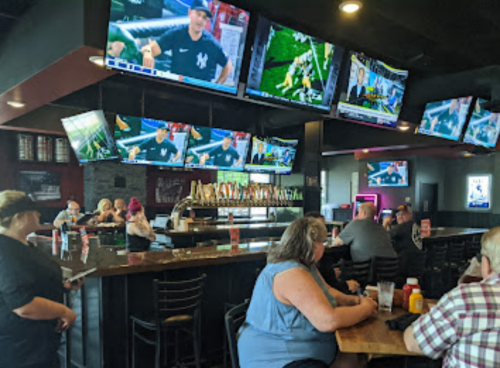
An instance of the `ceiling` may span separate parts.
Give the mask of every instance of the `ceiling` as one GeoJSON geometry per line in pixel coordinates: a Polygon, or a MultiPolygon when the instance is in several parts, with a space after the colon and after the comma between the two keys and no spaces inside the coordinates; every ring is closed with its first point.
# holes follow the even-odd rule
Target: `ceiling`
{"type": "Polygon", "coordinates": [[[2,44],[10,29],[21,16],[35,4],[39,0],[0,0],[0,45],[2,44]]]}

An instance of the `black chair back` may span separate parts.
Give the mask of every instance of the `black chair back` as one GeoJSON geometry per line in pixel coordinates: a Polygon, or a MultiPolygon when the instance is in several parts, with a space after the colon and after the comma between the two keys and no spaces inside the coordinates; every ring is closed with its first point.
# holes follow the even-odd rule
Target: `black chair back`
{"type": "Polygon", "coordinates": [[[446,261],[447,255],[447,251],[448,247],[446,243],[442,242],[434,243],[430,250],[429,256],[427,258],[427,265],[429,269],[442,269],[446,261]]]}
{"type": "Polygon", "coordinates": [[[453,241],[448,244],[448,251],[447,258],[449,264],[452,264],[459,265],[463,264],[465,246],[465,242],[463,241],[453,241]]]}
{"type": "Polygon", "coordinates": [[[234,307],[227,312],[225,316],[225,323],[227,339],[230,351],[231,360],[232,368],[239,368],[239,360],[237,346],[237,333],[239,329],[246,319],[246,315],[250,302],[246,301],[241,304],[234,307]]]}
{"type": "Polygon", "coordinates": [[[407,262],[407,269],[401,270],[401,273],[409,277],[420,277],[424,274],[427,258],[427,250],[423,251],[416,251],[411,254],[411,262],[407,262]]]}
{"type": "Polygon", "coordinates": [[[370,275],[371,264],[371,260],[357,262],[351,261],[347,261],[343,259],[339,262],[338,266],[341,272],[340,276],[343,281],[352,280],[356,281],[363,287],[367,285],[369,281],[370,275]]]}
{"type": "Polygon", "coordinates": [[[379,257],[375,256],[373,259],[373,267],[372,265],[373,273],[373,281],[395,281],[400,275],[400,257],[379,257]]]}
{"type": "Polygon", "coordinates": [[[204,284],[206,278],[206,274],[202,274],[201,276],[193,279],[178,281],[160,281],[155,279],[153,283],[154,289],[155,315],[155,319],[158,325],[164,323],[171,322],[174,317],[179,318],[179,316],[189,316],[196,319],[199,315],[204,284]]]}
{"type": "Polygon", "coordinates": [[[471,239],[470,241],[466,242],[464,254],[465,261],[468,261],[481,251],[481,245],[480,241],[476,241],[475,239],[471,239]]]}

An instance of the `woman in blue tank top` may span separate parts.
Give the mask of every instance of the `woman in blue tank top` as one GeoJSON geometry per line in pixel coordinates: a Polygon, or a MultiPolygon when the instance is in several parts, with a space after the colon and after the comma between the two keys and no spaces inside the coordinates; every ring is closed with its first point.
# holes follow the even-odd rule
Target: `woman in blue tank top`
{"type": "Polygon", "coordinates": [[[356,365],[357,356],[338,354],[334,332],[339,328],[354,325],[376,313],[377,305],[373,300],[344,294],[326,284],[316,267],[323,254],[327,233],[326,226],[315,218],[302,218],[294,222],[286,229],[279,244],[275,244],[270,248],[266,266],[260,274],[255,286],[245,322],[241,327],[238,349],[241,368],[309,368],[337,366],[351,362],[356,365]]]}

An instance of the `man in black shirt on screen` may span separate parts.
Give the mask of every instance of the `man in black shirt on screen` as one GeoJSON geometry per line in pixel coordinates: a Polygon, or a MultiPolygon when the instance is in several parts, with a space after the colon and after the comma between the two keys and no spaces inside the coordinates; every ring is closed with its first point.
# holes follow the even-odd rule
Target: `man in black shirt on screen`
{"type": "Polygon", "coordinates": [[[213,163],[214,166],[223,167],[236,167],[240,165],[242,161],[242,159],[238,153],[231,145],[233,141],[232,133],[229,132],[224,136],[222,145],[218,146],[205,154],[202,161],[205,162],[210,158],[214,158],[213,163]]]}
{"type": "Polygon", "coordinates": [[[404,178],[398,173],[394,171],[394,165],[392,164],[387,167],[387,172],[377,178],[377,183],[380,185],[394,185],[403,184],[404,182],[404,178]]]}
{"type": "Polygon", "coordinates": [[[135,160],[137,154],[145,150],[146,152],[145,160],[149,161],[170,162],[170,161],[174,162],[178,160],[181,154],[181,153],[172,142],[168,140],[169,129],[167,123],[159,123],[156,136],[143,142],[137,146],[134,146],[129,152],[129,159],[135,160]],[[172,155],[175,155],[171,161],[170,159],[172,155]]]}
{"type": "Polygon", "coordinates": [[[459,99],[452,99],[450,103],[449,109],[446,109],[436,116],[434,118],[431,122],[430,130],[444,135],[455,135],[456,128],[459,128],[459,99]]]}
{"type": "Polygon", "coordinates": [[[216,66],[219,65],[223,68],[221,74],[215,82],[223,85],[233,69],[231,61],[225,54],[219,42],[205,28],[208,21],[212,16],[206,0],[193,0],[190,7],[188,14],[190,21],[189,25],[180,26],[173,29],[169,30],[156,41],[153,41],[141,49],[143,57],[143,65],[147,67],[154,68],[155,62],[154,58],[167,51],[170,50],[172,54],[172,62],[170,72],[179,75],[206,81],[211,81],[215,76],[216,66]]]}

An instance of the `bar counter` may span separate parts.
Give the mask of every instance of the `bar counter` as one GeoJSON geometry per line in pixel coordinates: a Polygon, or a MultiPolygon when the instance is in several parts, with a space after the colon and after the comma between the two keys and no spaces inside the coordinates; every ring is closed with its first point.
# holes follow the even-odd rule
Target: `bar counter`
{"type": "Polygon", "coordinates": [[[488,229],[478,228],[467,228],[449,227],[443,228],[445,227],[439,227],[435,228],[431,228],[430,236],[424,239],[432,239],[451,238],[468,237],[476,235],[481,235],[488,231],[488,229]]]}

